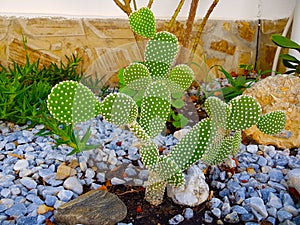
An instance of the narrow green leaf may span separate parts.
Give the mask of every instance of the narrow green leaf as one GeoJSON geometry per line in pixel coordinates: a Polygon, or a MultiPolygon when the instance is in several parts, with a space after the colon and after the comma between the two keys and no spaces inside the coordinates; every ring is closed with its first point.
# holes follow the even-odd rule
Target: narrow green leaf
{"type": "Polygon", "coordinates": [[[295,49],[299,51],[300,51],[300,45],[293,41],[281,35],[277,34],[273,34],[272,37],[272,41],[277,45],[284,48],[288,48],[295,49]]]}

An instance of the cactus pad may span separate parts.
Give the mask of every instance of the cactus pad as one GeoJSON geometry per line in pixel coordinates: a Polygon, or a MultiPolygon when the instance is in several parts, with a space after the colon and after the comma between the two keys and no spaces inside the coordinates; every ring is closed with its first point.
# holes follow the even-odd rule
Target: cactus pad
{"type": "Polygon", "coordinates": [[[146,90],[142,102],[141,113],[139,123],[148,135],[152,138],[158,135],[162,130],[165,126],[165,123],[169,114],[171,104],[170,93],[166,86],[164,81],[157,81],[152,83],[146,90]]]}
{"type": "Polygon", "coordinates": [[[146,185],[145,198],[145,200],[149,202],[151,204],[156,206],[162,203],[166,186],[166,182],[163,180],[161,180],[160,176],[156,173],[152,171],[150,171],[148,181],[146,185]]]}
{"type": "Polygon", "coordinates": [[[205,102],[204,104],[205,110],[209,117],[217,126],[222,127],[220,126],[225,127],[228,116],[229,118],[230,110],[227,104],[221,101],[219,98],[215,97],[208,97],[205,102]]]}
{"type": "Polygon", "coordinates": [[[243,130],[248,128],[257,123],[261,114],[261,107],[253,97],[245,95],[241,95],[233,99],[228,103],[231,111],[227,121],[227,129],[232,130],[243,130]]]}
{"type": "Polygon", "coordinates": [[[242,136],[241,131],[236,131],[233,137],[232,150],[231,154],[234,155],[235,155],[239,152],[242,139],[242,136]]]}
{"type": "Polygon", "coordinates": [[[164,180],[169,184],[173,185],[177,187],[184,184],[184,177],[182,171],[175,162],[170,159],[171,158],[166,156],[162,156],[160,157],[159,157],[154,169],[153,170],[160,176],[162,180],[164,180]]]}
{"type": "Polygon", "coordinates": [[[101,107],[101,111],[104,118],[109,122],[119,126],[133,123],[136,119],[138,114],[138,108],[134,100],[130,97],[122,93],[112,93],[107,96],[103,101],[101,107]]]}
{"type": "Polygon", "coordinates": [[[233,143],[234,137],[230,136],[231,137],[226,137],[222,139],[222,140],[218,142],[213,144],[210,149],[206,152],[202,159],[203,162],[210,165],[214,165],[218,164],[222,162],[231,154],[233,146],[233,143]]]}
{"type": "Polygon", "coordinates": [[[193,70],[189,67],[189,66],[181,64],[183,65],[178,65],[173,68],[170,73],[168,77],[168,83],[169,89],[171,93],[176,93],[180,92],[181,93],[185,91],[191,85],[193,80],[194,74],[193,70]]]}
{"type": "Polygon", "coordinates": [[[133,13],[129,16],[129,21],[131,29],[137,34],[143,37],[148,38],[153,38],[155,35],[156,31],[156,27],[155,20],[154,16],[152,12],[149,8],[145,7],[144,7],[133,13]]]}
{"type": "Polygon", "coordinates": [[[99,103],[97,99],[90,89],[83,85],[77,82],[73,81],[64,81],[57,84],[52,88],[51,92],[48,97],[47,102],[47,106],[50,112],[54,118],[61,122],[69,124],[75,124],[79,122],[84,122],[96,116],[99,111],[99,103]]]}
{"type": "Polygon", "coordinates": [[[154,167],[157,162],[159,153],[157,148],[155,144],[152,142],[148,143],[150,144],[144,145],[142,146],[140,150],[140,154],[142,159],[143,164],[148,168],[150,168],[154,167]]]}
{"type": "Polygon", "coordinates": [[[206,151],[214,136],[214,133],[211,126],[211,120],[207,119],[202,120],[193,127],[181,140],[173,149],[170,154],[170,158],[177,164],[179,168],[183,170],[186,169],[200,159],[204,153],[206,151]]]}
{"type": "Polygon", "coordinates": [[[284,112],[277,110],[279,111],[274,111],[264,115],[260,117],[259,121],[257,125],[258,129],[262,131],[264,133],[270,135],[278,134],[280,132],[284,129],[286,121],[286,117],[284,112]]]}
{"type": "Polygon", "coordinates": [[[125,84],[130,88],[134,90],[141,90],[146,89],[146,88],[152,80],[149,72],[147,68],[147,67],[140,63],[132,63],[124,70],[124,74],[123,75],[125,84]]]}
{"type": "Polygon", "coordinates": [[[177,54],[179,49],[178,41],[175,35],[165,31],[157,32],[156,36],[147,43],[145,54],[145,63],[151,74],[153,78],[165,78],[175,60],[177,54]]]}

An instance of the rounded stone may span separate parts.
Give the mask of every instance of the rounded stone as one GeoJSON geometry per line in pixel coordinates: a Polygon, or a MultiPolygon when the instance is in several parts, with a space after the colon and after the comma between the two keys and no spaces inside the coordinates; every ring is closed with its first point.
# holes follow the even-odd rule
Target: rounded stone
{"type": "Polygon", "coordinates": [[[82,194],[83,190],[83,186],[82,185],[79,181],[77,177],[73,176],[74,177],[70,177],[65,180],[63,184],[64,188],[65,188],[74,192],[79,195],[82,194]]]}
{"type": "Polygon", "coordinates": [[[28,177],[23,177],[25,178],[21,178],[20,181],[22,185],[29,189],[33,189],[36,188],[37,184],[32,178],[28,177]]]}
{"type": "Polygon", "coordinates": [[[21,170],[25,169],[29,166],[29,162],[25,159],[20,159],[22,160],[19,160],[15,163],[14,168],[14,170],[21,170]]]}
{"type": "Polygon", "coordinates": [[[195,165],[188,169],[186,177],[185,176],[186,181],[184,186],[180,187],[167,186],[167,194],[176,204],[185,205],[192,207],[196,206],[206,201],[209,195],[209,187],[205,180],[205,177],[202,170],[198,167],[195,165]]]}

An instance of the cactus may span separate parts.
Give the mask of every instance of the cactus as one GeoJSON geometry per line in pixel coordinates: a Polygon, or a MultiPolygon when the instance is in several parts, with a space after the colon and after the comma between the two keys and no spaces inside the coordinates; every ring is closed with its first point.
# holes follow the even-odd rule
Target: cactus
{"type": "Polygon", "coordinates": [[[67,132],[62,132],[53,127],[52,130],[57,130],[57,134],[61,136],[59,140],[65,142],[73,148],[73,150],[70,154],[78,153],[85,150],[90,150],[95,148],[100,145],[88,145],[87,143],[89,138],[91,134],[89,126],[86,132],[81,139],[78,134],[74,132],[74,125],[80,122],[84,122],[94,117],[99,114],[100,110],[100,103],[91,91],[85,86],[77,82],[73,81],[64,81],[59,83],[52,88],[51,92],[48,96],[47,102],[47,106],[51,115],[58,121],[68,125],[65,127],[70,127],[70,130],[67,132]]]}
{"type": "Polygon", "coordinates": [[[144,62],[130,64],[124,71],[123,76],[124,82],[126,86],[123,90],[123,92],[133,97],[137,103],[140,102],[141,98],[144,94],[144,91],[150,83],[159,80],[165,80],[170,93],[172,94],[172,99],[171,103],[177,103],[182,96],[182,94],[192,83],[194,75],[190,67],[183,65],[178,65],[172,68],[179,50],[179,46],[177,37],[169,32],[163,31],[156,33],[156,28],[155,19],[150,9],[146,8],[142,8],[139,10],[132,13],[129,17],[130,26],[135,33],[139,35],[150,39],[146,45],[144,62]]]}
{"type": "MultiPolygon", "coordinates": [[[[261,115],[261,108],[254,98],[244,95],[233,99],[227,104],[215,97],[209,97],[204,104],[209,117],[196,124],[174,148],[169,155],[160,155],[157,147],[152,138],[159,134],[165,125],[171,106],[171,96],[181,94],[191,83],[193,79],[193,72],[187,65],[178,65],[171,69],[178,50],[178,44],[175,36],[166,32],[155,33],[155,24],[153,15],[149,9],[144,8],[130,15],[130,24],[133,30],[137,33],[151,39],[146,47],[145,62],[139,63],[133,63],[124,70],[124,81],[129,88],[138,92],[141,97],[140,111],[134,98],[123,93],[113,93],[105,97],[101,105],[89,90],[79,83],[68,81],[61,83],[54,87],[48,99],[48,109],[56,119],[66,123],[77,123],[91,118],[100,112],[105,120],[116,125],[122,126],[127,125],[141,141],[140,154],[143,162],[150,172],[147,184],[145,197],[151,204],[158,205],[162,201],[166,185],[180,186],[184,184],[184,178],[183,171],[201,159],[208,164],[217,164],[223,161],[227,156],[238,152],[241,139],[241,131],[256,124],[261,130],[271,134],[281,131],[285,123],[285,116],[283,112],[276,111],[266,115],[261,115]]],[[[80,140],[85,146],[89,134],[80,140]]]]}
{"type": "Polygon", "coordinates": [[[135,12],[134,12],[130,15],[129,20],[130,26],[133,31],[143,37],[148,38],[152,38],[154,37],[156,32],[156,28],[155,19],[153,14],[151,10],[149,10],[149,8],[144,7],[135,12]]]}

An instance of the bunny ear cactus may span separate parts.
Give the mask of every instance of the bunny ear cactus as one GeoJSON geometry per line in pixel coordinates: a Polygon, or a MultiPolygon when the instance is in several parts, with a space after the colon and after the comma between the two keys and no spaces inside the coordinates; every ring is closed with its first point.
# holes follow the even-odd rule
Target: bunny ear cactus
{"type": "MultiPolygon", "coordinates": [[[[61,131],[58,132],[62,135],[61,142],[66,143],[72,147],[73,147],[73,151],[68,155],[91,149],[98,147],[100,145],[88,145],[87,143],[89,138],[91,134],[89,127],[84,136],[81,139],[78,134],[74,134],[73,131],[74,125],[80,122],[84,122],[94,117],[99,114],[100,110],[100,103],[92,92],[85,86],[77,82],[73,81],[64,81],[59,83],[52,88],[51,92],[48,96],[47,102],[47,106],[50,112],[54,119],[58,120],[59,122],[71,125],[72,128],[68,134],[65,134],[61,131]],[[70,135],[70,139],[66,137],[70,135]]],[[[58,130],[54,126],[53,129],[58,130]]]]}
{"type": "Polygon", "coordinates": [[[129,16],[129,21],[131,29],[136,33],[141,36],[147,38],[153,38],[155,35],[156,31],[156,27],[155,18],[153,13],[149,8],[145,7],[144,7],[133,13],[129,16]]]}
{"type": "Polygon", "coordinates": [[[286,118],[285,112],[277,110],[279,111],[274,111],[264,115],[260,117],[260,118],[257,124],[258,129],[264,133],[269,135],[273,135],[277,134],[283,130],[285,126],[286,118]]]}
{"type": "Polygon", "coordinates": [[[139,122],[142,127],[149,136],[153,138],[159,134],[165,126],[166,121],[169,114],[171,98],[170,93],[166,86],[165,82],[161,81],[157,81],[150,84],[146,90],[144,96],[142,100],[141,112],[141,116],[139,122]]]}
{"type": "Polygon", "coordinates": [[[96,116],[99,112],[99,102],[91,91],[85,86],[77,82],[73,81],[64,81],[59,83],[53,87],[51,92],[48,97],[47,104],[49,110],[53,117],[59,121],[65,123],[70,124],[74,124],[86,121],[96,116]]]}
{"type": "Polygon", "coordinates": [[[238,153],[240,143],[242,138],[241,131],[257,124],[258,128],[263,132],[270,134],[275,134],[280,132],[285,127],[285,114],[281,111],[275,111],[265,115],[261,115],[261,107],[253,97],[245,95],[241,95],[233,99],[227,104],[223,103],[220,99],[213,97],[208,98],[205,103],[206,110],[210,118],[212,126],[213,124],[212,130],[215,130],[215,135],[209,147],[203,156],[202,160],[208,164],[217,164],[223,161],[228,155],[238,153]]]}
{"type": "Polygon", "coordinates": [[[134,100],[130,97],[122,93],[114,93],[107,96],[102,103],[101,108],[101,113],[105,119],[109,122],[114,124],[118,126],[121,126],[134,123],[138,115],[138,108],[134,100]]]}
{"type": "Polygon", "coordinates": [[[177,54],[179,50],[179,45],[176,36],[166,31],[157,32],[156,36],[147,43],[145,54],[145,65],[148,67],[151,74],[154,79],[161,79],[166,77],[171,67],[175,60],[177,54]]]}

